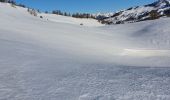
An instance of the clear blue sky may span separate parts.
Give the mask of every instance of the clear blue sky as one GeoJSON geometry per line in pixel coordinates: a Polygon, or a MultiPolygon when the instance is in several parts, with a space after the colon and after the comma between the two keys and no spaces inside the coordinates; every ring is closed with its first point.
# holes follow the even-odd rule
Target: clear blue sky
{"type": "Polygon", "coordinates": [[[123,9],[128,8],[134,6],[142,5],[154,2],[155,0],[16,0],[17,3],[21,3],[33,8],[40,9],[42,11],[51,11],[57,9],[55,10],[60,10],[69,12],[73,13],[74,12],[86,12],[90,13],[105,12],[112,12],[123,9]]]}

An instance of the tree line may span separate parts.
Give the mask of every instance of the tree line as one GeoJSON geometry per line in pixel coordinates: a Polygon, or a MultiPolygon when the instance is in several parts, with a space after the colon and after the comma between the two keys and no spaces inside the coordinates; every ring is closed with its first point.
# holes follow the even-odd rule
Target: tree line
{"type": "MultiPolygon", "coordinates": [[[[76,18],[91,18],[95,19],[95,16],[91,15],[93,14],[85,13],[71,13],[73,14],[66,12],[64,12],[60,10],[53,10],[51,13],[53,14],[65,16],[68,16],[76,18]]],[[[14,1],[16,0],[0,0],[0,2],[8,3],[18,6],[26,8],[27,7],[23,4],[19,4],[14,1]]],[[[29,11],[32,15],[32,11],[28,6],[28,13],[29,11]]],[[[45,13],[50,13],[47,11],[45,11],[45,13]]],[[[35,11],[40,12],[40,10],[37,10],[35,11]]]]}
{"type": "MultiPolygon", "coordinates": [[[[72,14],[67,12],[63,12],[60,10],[53,10],[52,13],[53,14],[65,16],[68,16],[76,18],[95,18],[95,16],[91,15],[93,14],[85,13],[74,13],[72,14]]],[[[47,10],[46,13],[48,13],[47,10]]]]}
{"type": "Polygon", "coordinates": [[[9,3],[13,5],[22,7],[26,8],[27,7],[23,4],[18,4],[14,1],[16,0],[0,0],[0,2],[9,3]]]}
{"type": "Polygon", "coordinates": [[[12,4],[16,4],[15,0],[0,0],[0,2],[11,3],[12,4]]]}

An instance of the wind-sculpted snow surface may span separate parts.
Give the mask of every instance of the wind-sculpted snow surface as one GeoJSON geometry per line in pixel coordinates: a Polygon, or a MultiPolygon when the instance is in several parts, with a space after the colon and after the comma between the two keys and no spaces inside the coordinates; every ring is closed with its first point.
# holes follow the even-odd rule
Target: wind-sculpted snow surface
{"type": "MultiPolygon", "coordinates": [[[[170,59],[169,55],[170,43],[169,26],[170,19],[166,18],[152,21],[130,24],[95,27],[90,27],[82,26],[72,23],[67,24],[65,19],[63,21],[60,15],[60,22],[51,21],[32,16],[26,11],[28,10],[18,7],[14,8],[7,4],[0,3],[0,83],[0,100],[170,100],[170,59]]],[[[67,19],[71,21],[71,19],[67,19]]]]}

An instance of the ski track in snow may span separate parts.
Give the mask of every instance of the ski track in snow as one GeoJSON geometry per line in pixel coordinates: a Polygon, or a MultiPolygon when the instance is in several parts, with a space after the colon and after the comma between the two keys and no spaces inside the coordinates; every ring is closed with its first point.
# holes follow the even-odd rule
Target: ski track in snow
{"type": "MultiPolygon", "coordinates": [[[[18,7],[14,8],[7,4],[0,3],[0,61],[0,100],[170,100],[170,57],[169,53],[170,46],[169,23],[170,19],[167,18],[154,21],[150,21],[131,24],[104,26],[95,23],[91,26],[80,26],[78,21],[74,24],[75,20],[58,16],[55,21],[51,20],[49,21],[32,16],[27,13],[25,9],[18,7]],[[65,19],[72,21],[68,24],[65,19]],[[59,17],[61,22],[56,22],[59,17]],[[150,25],[150,29],[146,27],[150,25]]],[[[55,16],[49,15],[54,19],[55,19],[55,16]]],[[[87,25],[92,21],[88,20],[87,25]]]]}

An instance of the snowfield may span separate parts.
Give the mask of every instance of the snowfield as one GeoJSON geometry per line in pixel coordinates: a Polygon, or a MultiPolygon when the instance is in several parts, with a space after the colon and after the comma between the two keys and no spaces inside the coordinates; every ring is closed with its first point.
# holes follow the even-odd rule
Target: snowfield
{"type": "Polygon", "coordinates": [[[18,7],[14,8],[8,4],[0,3],[0,100],[170,100],[170,28],[170,18],[163,18],[158,20],[129,24],[104,26],[98,23],[97,21],[89,19],[75,19],[67,17],[57,16],[52,15],[40,14],[37,16],[43,16],[43,19],[29,15],[26,9],[18,7]],[[80,22],[85,25],[81,27],[80,22]]]}
{"type": "Polygon", "coordinates": [[[45,19],[53,22],[64,23],[70,24],[77,25],[83,24],[83,26],[93,27],[100,26],[104,26],[97,21],[97,20],[89,18],[90,19],[85,19],[81,18],[83,19],[79,18],[75,18],[63,16],[54,14],[47,14],[41,13],[39,14],[38,15],[38,16],[42,16],[44,20],[45,19]]]}
{"type": "Polygon", "coordinates": [[[170,55],[170,50],[154,50],[148,49],[150,50],[145,49],[147,50],[143,49],[144,50],[140,49],[139,50],[137,49],[125,49],[123,53],[122,52],[122,56],[147,56],[145,57],[154,56],[165,56],[169,57],[170,55]]]}

